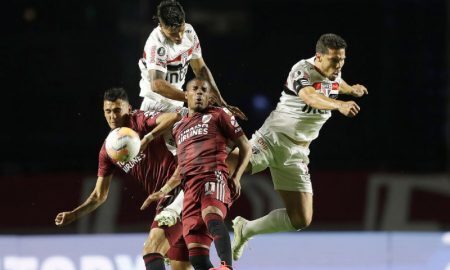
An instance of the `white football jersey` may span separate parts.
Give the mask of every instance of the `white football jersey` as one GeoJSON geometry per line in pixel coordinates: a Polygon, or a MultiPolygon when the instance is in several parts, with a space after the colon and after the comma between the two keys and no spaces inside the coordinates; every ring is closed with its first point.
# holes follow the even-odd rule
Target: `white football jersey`
{"type": "Polygon", "coordinates": [[[341,81],[341,74],[340,72],[335,80],[330,80],[326,77],[322,75],[320,71],[314,66],[314,57],[309,59],[300,61],[293,66],[288,76],[285,87],[279,102],[273,113],[274,121],[270,124],[278,127],[276,128],[296,141],[301,141],[310,142],[318,137],[319,132],[324,123],[331,117],[331,110],[321,110],[313,108],[308,105],[298,96],[298,92],[303,88],[307,86],[311,86],[315,88],[317,92],[331,98],[337,98],[339,91],[339,85],[341,81]]]}
{"type": "Polygon", "coordinates": [[[156,101],[168,102],[176,106],[182,106],[184,102],[168,99],[152,91],[149,75],[149,70],[155,69],[165,73],[167,81],[181,90],[188,70],[189,63],[191,59],[197,59],[202,57],[200,43],[192,25],[186,23],[184,35],[180,44],[176,44],[167,39],[161,31],[160,26],[156,27],[152,32],[146,42],[144,49],[143,57],[139,61],[139,66],[141,71],[140,92],[140,96],[149,98],[156,101]]]}

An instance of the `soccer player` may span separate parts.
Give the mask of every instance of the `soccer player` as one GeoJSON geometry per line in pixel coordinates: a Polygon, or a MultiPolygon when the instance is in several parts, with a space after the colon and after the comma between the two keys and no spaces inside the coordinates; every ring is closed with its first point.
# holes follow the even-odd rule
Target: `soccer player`
{"type": "MultiPolygon", "coordinates": [[[[159,190],[170,190],[179,183],[179,179],[171,179],[172,174],[175,178],[179,175],[176,171],[177,166],[173,155],[166,147],[163,137],[159,135],[173,125],[181,117],[176,113],[161,113],[150,111],[132,111],[125,90],[121,88],[115,88],[105,91],[103,109],[106,120],[111,130],[120,127],[129,127],[137,132],[141,138],[141,151],[137,156],[128,162],[116,162],[108,157],[104,143],[99,154],[98,176],[96,185],[93,191],[86,201],[71,211],[58,213],[55,219],[55,224],[60,227],[71,223],[77,219],[92,212],[106,200],[114,171],[118,167],[141,183],[149,195],[159,190]]],[[[172,269],[184,270],[191,269],[188,257],[187,248],[182,237],[182,226],[180,222],[170,227],[160,227],[153,221],[148,238],[143,249],[143,258],[147,269],[164,269],[163,255],[167,255],[171,261],[172,269]]],[[[159,207],[163,207],[170,202],[159,201],[159,207]]],[[[174,189],[170,194],[173,198],[179,189],[174,189]]]]}
{"type": "MultiPolygon", "coordinates": [[[[233,245],[233,259],[237,261],[241,256],[245,245],[250,238],[255,235],[286,231],[300,230],[309,226],[312,219],[313,207],[313,191],[308,168],[309,144],[318,137],[322,125],[331,117],[331,111],[336,110],[348,117],[355,117],[361,108],[353,101],[342,101],[336,99],[339,93],[352,95],[359,98],[368,92],[365,86],[357,84],[350,86],[341,77],[341,71],[345,61],[347,44],[341,37],[335,34],[324,34],[318,40],[316,46],[316,53],[314,57],[300,61],[293,66],[288,76],[287,81],[276,109],[272,112],[263,125],[252,137],[251,141],[253,153],[249,165],[252,174],[263,170],[269,167],[275,188],[282,198],[286,208],[274,210],[267,215],[255,220],[250,221],[238,216],[233,221],[234,234],[233,245]]],[[[230,155],[230,162],[233,163],[232,156],[236,157],[237,151],[230,155]]]]}
{"type": "Polygon", "coordinates": [[[218,269],[232,269],[232,260],[230,238],[224,222],[227,212],[234,198],[240,194],[240,179],[249,160],[251,153],[251,148],[247,138],[233,115],[227,109],[209,106],[209,101],[211,93],[211,86],[206,80],[197,78],[188,83],[186,94],[188,105],[189,113],[174,125],[173,133],[177,146],[179,166],[185,193],[182,218],[184,238],[189,250],[189,260],[196,270],[211,269],[212,265],[209,258],[209,248],[213,240],[222,264],[218,269]],[[226,146],[228,140],[232,140],[237,146],[239,151],[236,167],[232,175],[228,175],[228,170],[225,160],[227,156],[226,146]]]}
{"type": "Polygon", "coordinates": [[[143,56],[139,61],[139,65],[141,72],[140,89],[140,95],[144,98],[140,109],[144,110],[174,111],[182,107],[185,101],[185,95],[182,89],[189,64],[196,77],[201,78],[208,81],[211,86],[212,96],[213,103],[227,108],[241,119],[246,119],[246,116],[236,107],[227,104],[221,95],[213,77],[202,56],[199,38],[191,25],[185,22],[185,14],[182,6],[176,0],[164,0],[157,6],[157,15],[158,25],[151,33],[145,44],[143,56]]]}

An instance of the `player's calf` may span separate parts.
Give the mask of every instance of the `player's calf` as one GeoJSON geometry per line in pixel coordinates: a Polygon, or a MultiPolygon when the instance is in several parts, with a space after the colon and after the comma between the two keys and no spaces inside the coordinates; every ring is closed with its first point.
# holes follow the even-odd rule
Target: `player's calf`
{"type": "Polygon", "coordinates": [[[219,258],[227,264],[227,265],[231,266],[232,262],[232,258],[231,245],[230,238],[222,217],[220,215],[213,213],[208,213],[204,219],[208,229],[209,233],[213,236],[214,242],[219,258]]]}
{"type": "Polygon", "coordinates": [[[164,258],[162,254],[158,253],[150,253],[145,255],[144,254],[143,259],[145,264],[146,270],[165,270],[164,258]]]}

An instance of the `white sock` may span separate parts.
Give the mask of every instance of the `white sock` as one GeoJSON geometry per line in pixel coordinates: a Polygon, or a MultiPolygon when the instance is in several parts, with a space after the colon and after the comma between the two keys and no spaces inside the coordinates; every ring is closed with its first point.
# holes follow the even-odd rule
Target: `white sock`
{"type": "Polygon", "coordinates": [[[292,224],[285,208],[281,209],[277,209],[272,211],[268,214],[256,220],[248,221],[244,227],[242,232],[244,237],[248,238],[259,234],[266,234],[270,233],[292,231],[296,231],[292,224]]]}
{"type": "Polygon", "coordinates": [[[180,215],[183,207],[184,193],[184,192],[185,191],[181,190],[173,202],[165,208],[168,208],[175,211],[179,215],[180,215]]]}

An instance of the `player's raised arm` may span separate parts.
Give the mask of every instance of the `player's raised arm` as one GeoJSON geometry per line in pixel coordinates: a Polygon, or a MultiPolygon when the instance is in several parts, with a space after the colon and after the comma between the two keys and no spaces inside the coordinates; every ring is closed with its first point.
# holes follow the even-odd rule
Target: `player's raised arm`
{"type": "Polygon", "coordinates": [[[58,226],[64,226],[69,224],[83,216],[87,215],[104,203],[107,198],[112,177],[112,174],[107,176],[97,178],[96,186],[90,195],[85,202],[71,211],[64,212],[58,213],[55,219],[55,224],[58,226]]]}
{"type": "Polygon", "coordinates": [[[166,74],[160,70],[152,69],[148,71],[151,83],[151,87],[154,92],[159,94],[167,98],[173,99],[174,100],[185,101],[185,97],[184,92],[174,86],[165,80],[165,78],[166,74]]]}
{"type": "Polygon", "coordinates": [[[156,126],[152,129],[152,131],[147,134],[142,138],[141,143],[141,147],[140,151],[141,151],[145,150],[148,145],[148,143],[165,132],[171,129],[175,123],[181,119],[181,115],[177,113],[163,113],[159,115],[158,115],[155,122],[156,122],[156,126]]]}
{"type": "Polygon", "coordinates": [[[310,86],[302,88],[299,92],[299,97],[308,105],[314,108],[324,110],[339,110],[340,113],[346,116],[351,117],[355,116],[359,112],[360,108],[354,101],[345,101],[337,100],[327,97],[322,94],[316,92],[314,88],[310,86]]]}
{"type": "Polygon", "coordinates": [[[206,80],[210,83],[213,96],[213,103],[217,103],[217,105],[225,107],[231,111],[235,115],[239,117],[240,119],[247,120],[246,115],[237,107],[228,104],[222,97],[211,72],[204,61],[202,57],[198,58],[192,59],[190,64],[194,73],[197,77],[201,79],[206,80]]]}
{"type": "Polygon", "coordinates": [[[351,95],[357,97],[361,97],[368,94],[368,90],[367,89],[364,85],[356,84],[351,86],[348,84],[343,80],[341,80],[341,82],[339,86],[339,92],[343,94],[351,95]]]}

